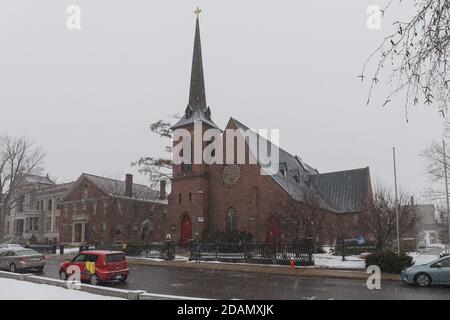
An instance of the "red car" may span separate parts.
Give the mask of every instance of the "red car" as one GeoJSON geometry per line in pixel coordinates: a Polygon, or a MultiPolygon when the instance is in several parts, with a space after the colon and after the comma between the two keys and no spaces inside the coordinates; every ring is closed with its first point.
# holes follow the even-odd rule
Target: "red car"
{"type": "Polygon", "coordinates": [[[124,252],[106,251],[85,251],[81,252],[70,261],[63,262],[60,266],[59,275],[61,280],[67,280],[69,276],[73,274],[75,268],[70,268],[73,270],[67,270],[71,266],[75,266],[79,268],[81,281],[88,282],[93,285],[98,285],[105,282],[114,281],[124,282],[128,277],[129,271],[124,252]]]}

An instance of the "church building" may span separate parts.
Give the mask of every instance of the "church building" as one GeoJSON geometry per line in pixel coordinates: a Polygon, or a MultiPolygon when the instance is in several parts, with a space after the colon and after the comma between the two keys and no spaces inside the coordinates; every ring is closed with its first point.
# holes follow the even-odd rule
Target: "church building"
{"type": "MultiPolygon", "coordinates": [[[[321,173],[307,164],[298,156],[292,154],[276,146],[267,140],[261,139],[268,143],[268,150],[279,150],[276,172],[269,175],[261,174],[261,165],[260,161],[241,163],[234,161],[230,163],[180,163],[173,166],[171,193],[168,198],[169,210],[169,219],[168,232],[176,242],[183,245],[192,239],[201,239],[214,233],[229,234],[245,233],[252,236],[252,240],[258,242],[268,242],[289,241],[305,238],[313,238],[322,244],[333,244],[341,237],[355,237],[360,235],[358,224],[361,215],[366,209],[372,194],[369,167],[337,172],[321,173]]],[[[196,124],[201,124],[202,130],[215,129],[224,132],[229,128],[241,134],[235,139],[244,142],[246,159],[258,159],[255,145],[247,141],[243,133],[250,132],[259,138],[258,134],[234,118],[230,118],[223,131],[212,119],[212,112],[206,101],[201,48],[199,19],[197,11],[189,100],[184,116],[172,128],[173,130],[184,129],[193,135],[196,124]]],[[[221,134],[224,156],[229,152],[225,146],[226,135],[221,134]]],[[[211,141],[201,141],[199,146],[192,146],[204,150],[211,141]]],[[[174,140],[174,150],[179,142],[174,140]]],[[[193,138],[191,144],[197,143],[193,138]]]]}

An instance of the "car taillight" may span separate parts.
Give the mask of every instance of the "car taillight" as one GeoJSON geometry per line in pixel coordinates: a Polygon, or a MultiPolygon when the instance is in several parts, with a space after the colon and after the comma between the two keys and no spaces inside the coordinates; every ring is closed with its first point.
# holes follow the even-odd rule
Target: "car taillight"
{"type": "Polygon", "coordinates": [[[41,260],[46,260],[46,256],[44,254],[42,257],[41,255],[41,260]]]}

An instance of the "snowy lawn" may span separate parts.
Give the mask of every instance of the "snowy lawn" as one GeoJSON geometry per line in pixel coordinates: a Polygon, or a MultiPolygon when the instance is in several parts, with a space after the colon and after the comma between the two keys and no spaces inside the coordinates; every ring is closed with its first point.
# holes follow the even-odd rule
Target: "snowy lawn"
{"type": "Polygon", "coordinates": [[[439,255],[420,254],[416,252],[412,252],[407,254],[412,257],[415,265],[421,265],[426,264],[435,260],[439,258],[439,255]]]}
{"type": "Polygon", "coordinates": [[[10,279],[0,278],[0,300],[122,300],[124,299],[93,294],[77,290],[71,290],[51,285],[37,284],[25,281],[10,279]]]}
{"type": "MultiPolygon", "coordinates": [[[[79,247],[74,247],[76,248],[64,248],[64,254],[79,253],[79,247]]],[[[61,254],[60,253],[60,251],[58,247],[57,249],[57,255],[61,254]]]]}
{"type": "Polygon", "coordinates": [[[342,261],[342,256],[336,256],[329,253],[323,254],[314,254],[315,267],[337,268],[360,269],[365,269],[365,260],[357,256],[347,256],[346,261],[342,261]]]}

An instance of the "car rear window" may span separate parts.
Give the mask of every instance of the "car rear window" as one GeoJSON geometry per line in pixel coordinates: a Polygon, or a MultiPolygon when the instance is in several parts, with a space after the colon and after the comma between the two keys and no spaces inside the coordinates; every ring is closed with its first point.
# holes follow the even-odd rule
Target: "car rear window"
{"type": "Polygon", "coordinates": [[[40,255],[41,254],[37,252],[37,251],[29,249],[25,250],[19,250],[18,249],[17,254],[23,256],[40,255]]]}
{"type": "Polygon", "coordinates": [[[119,254],[110,254],[106,255],[106,263],[110,263],[121,262],[125,260],[125,255],[121,253],[117,253],[119,254]]]}

